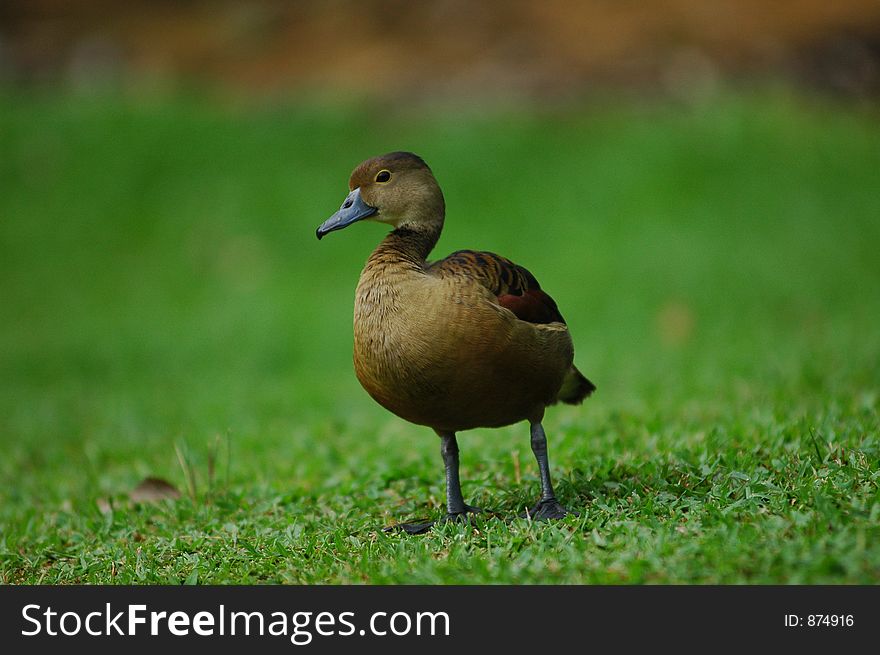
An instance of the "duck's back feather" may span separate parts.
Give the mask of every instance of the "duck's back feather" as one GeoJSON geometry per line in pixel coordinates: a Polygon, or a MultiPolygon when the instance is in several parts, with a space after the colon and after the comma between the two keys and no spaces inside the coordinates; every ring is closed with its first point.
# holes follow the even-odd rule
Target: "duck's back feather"
{"type": "MultiPolygon", "coordinates": [[[[542,290],[536,278],[525,268],[497,254],[483,251],[460,250],[430,265],[427,270],[431,274],[441,277],[456,275],[465,276],[479,283],[496,296],[497,304],[512,312],[518,319],[534,324],[565,323],[556,303],[549,294],[542,290]]],[[[595,390],[595,385],[572,365],[566,375],[557,400],[571,404],[579,404],[595,390]]]]}
{"type": "Polygon", "coordinates": [[[496,296],[498,304],[509,310],[521,320],[536,324],[546,324],[555,322],[566,324],[554,300],[542,290],[536,278],[525,268],[495,253],[469,250],[460,250],[439,261],[432,263],[428,269],[429,273],[442,277],[450,275],[463,275],[479,283],[496,296]]]}

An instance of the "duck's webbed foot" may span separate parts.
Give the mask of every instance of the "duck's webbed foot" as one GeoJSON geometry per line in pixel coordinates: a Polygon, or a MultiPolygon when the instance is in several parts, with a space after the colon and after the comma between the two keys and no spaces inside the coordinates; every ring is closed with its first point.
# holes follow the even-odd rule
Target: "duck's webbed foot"
{"type": "Polygon", "coordinates": [[[471,515],[483,513],[482,509],[465,504],[461,512],[448,513],[442,518],[437,521],[429,521],[397,524],[384,528],[385,532],[401,531],[413,535],[424,534],[430,531],[435,525],[448,522],[463,523],[467,523],[471,521],[471,515]]]}
{"type": "Polygon", "coordinates": [[[470,522],[470,515],[475,514],[480,514],[485,513],[483,509],[464,504],[462,511],[448,512],[442,520],[445,522],[470,522]]]}
{"type": "Polygon", "coordinates": [[[546,520],[561,519],[567,516],[580,516],[577,512],[569,510],[562,505],[554,498],[544,499],[520,516],[526,518],[530,518],[533,520],[546,520]]]}
{"type": "Polygon", "coordinates": [[[385,527],[383,531],[388,533],[400,531],[413,535],[423,534],[429,532],[436,522],[434,521],[424,521],[426,522],[404,523],[400,523],[385,527]]]}

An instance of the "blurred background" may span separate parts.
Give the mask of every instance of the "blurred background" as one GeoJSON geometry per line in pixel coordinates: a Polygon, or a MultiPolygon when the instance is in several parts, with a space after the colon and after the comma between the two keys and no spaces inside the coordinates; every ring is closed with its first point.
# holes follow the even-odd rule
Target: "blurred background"
{"type": "Polygon", "coordinates": [[[880,93],[880,7],[875,0],[784,0],[770,3],[759,0],[658,0],[647,2],[599,0],[572,2],[567,0],[494,2],[377,0],[278,1],[134,0],[123,4],[109,0],[6,0],[0,10],[0,80],[23,84],[108,85],[125,88],[211,85],[258,98],[320,93],[392,97],[408,103],[475,96],[494,100],[498,97],[572,99],[604,89],[683,94],[703,93],[725,80],[783,77],[808,87],[854,98],[868,98],[880,93]]]}
{"type": "Polygon", "coordinates": [[[691,416],[696,434],[726,407],[789,408],[794,417],[838,401],[876,410],[880,319],[880,4],[876,0],[491,2],[375,0],[278,1],[3,0],[0,13],[0,438],[6,441],[0,472],[17,482],[0,490],[8,501],[118,493],[149,473],[180,479],[173,444],[233,435],[234,479],[313,488],[353,473],[338,462],[374,456],[355,435],[382,433],[407,461],[434,461],[433,440],[411,441],[412,428],[388,416],[359,389],[351,368],[351,306],[358,272],[383,230],[365,223],[317,243],[313,229],[340,205],[351,169],[365,157],[397,149],[413,150],[428,160],[446,193],[449,215],[437,256],[462,248],[493,250],[529,267],[559,303],[574,332],[578,364],[601,390],[587,406],[554,414],[569,425],[604,425],[602,438],[643,438],[614,421],[621,411],[648,427],[691,416]]]}

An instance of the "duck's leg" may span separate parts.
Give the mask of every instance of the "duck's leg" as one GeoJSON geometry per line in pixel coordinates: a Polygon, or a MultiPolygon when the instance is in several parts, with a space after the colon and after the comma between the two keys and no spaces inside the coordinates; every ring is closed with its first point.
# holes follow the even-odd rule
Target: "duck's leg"
{"type": "Polygon", "coordinates": [[[441,452],[444,462],[446,479],[447,511],[446,520],[459,520],[470,513],[478,513],[483,511],[464,503],[459,476],[459,451],[457,441],[454,433],[438,433],[441,439],[441,452]]]}
{"type": "MultiPolygon", "coordinates": [[[[466,520],[468,514],[481,512],[480,508],[472,507],[464,502],[459,479],[459,451],[457,441],[454,433],[447,433],[437,432],[441,439],[441,454],[443,458],[445,468],[447,503],[447,513],[442,521],[453,521],[466,520]]],[[[410,534],[421,534],[430,530],[436,522],[425,522],[397,524],[394,528],[402,530],[410,534]]]]}
{"type": "Polygon", "coordinates": [[[538,464],[542,486],[541,498],[537,504],[526,513],[533,519],[557,519],[573,513],[568,510],[559,503],[555,496],[551,480],[547,451],[547,442],[543,427],[540,421],[530,423],[531,441],[531,447],[538,464]]]}

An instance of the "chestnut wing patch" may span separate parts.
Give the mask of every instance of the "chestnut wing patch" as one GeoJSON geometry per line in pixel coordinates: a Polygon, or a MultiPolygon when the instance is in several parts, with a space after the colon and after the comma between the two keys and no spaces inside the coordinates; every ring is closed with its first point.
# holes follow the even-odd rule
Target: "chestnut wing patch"
{"type": "Polygon", "coordinates": [[[537,280],[527,269],[491,252],[462,250],[453,253],[444,259],[433,263],[429,270],[436,275],[464,275],[477,281],[497,296],[498,304],[513,312],[520,320],[538,324],[555,322],[566,323],[554,300],[542,290],[537,280]]]}

